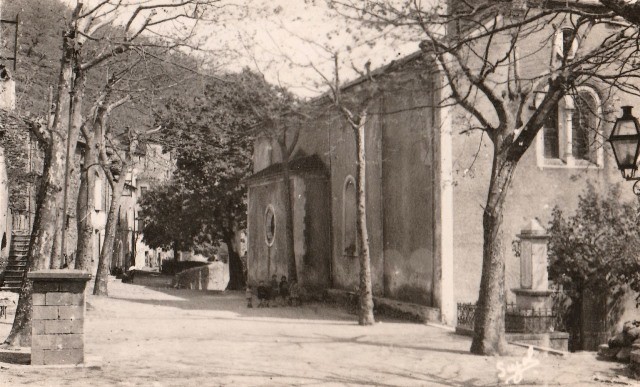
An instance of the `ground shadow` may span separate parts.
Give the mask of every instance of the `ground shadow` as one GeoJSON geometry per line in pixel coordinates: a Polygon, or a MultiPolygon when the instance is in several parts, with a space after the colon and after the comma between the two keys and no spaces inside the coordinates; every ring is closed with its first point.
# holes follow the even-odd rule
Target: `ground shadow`
{"type": "Polygon", "coordinates": [[[15,350],[0,348],[0,363],[16,364],[23,365],[29,365],[31,362],[31,356],[30,352],[27,352],[23,350],[15,350]]]}
{"type": "MultiPolygon", "coordinates": [[[[122,284],[126,286],[140,286],[150,290],[162,293],[168,297],[161,299],[150,299],[120,296],[110,296],[110,298],[122,301],[140,303],[150,305],[172,307],[193,311],[214,311],[232,312],[241,317],[252,318],[301,319],[327,321],[331,320],[336,321],[340,324],[357,324],[357,316],[331,303],[317,302],[306,303],[303,308],[283,306],[264,308],[257,308],[257,299],[253,298],[253,308],[247,307],[244,291],[209,291],[185,289],[178,289],[171,287],[171,277],[160,275],[146,274],[136,277],[133,284],[122,284]]],[[[376,316],[377,321],[386,322],[414,324],[418,323],[385,316],[376,316]]]]}
{"type": "Polygon", "coordinates": [[[252,378],[263,381],[268,379],[271,385],[305,385],[305,386],[334,384],[356,386],[354,385],[384,387],[399,387],[407,385],[407,379],[425,386],[451,386],[455,387],[474,386],[486,386],[487,384],[475,378],[460,381],[438,375],[438,373],[418,372],[411,370],[398,369],[397,371],[382,371],[377,367],[371,367],[361,370],[370,377],[340,374],[336,372],[330,372],[321,376],[294,374],[276,370],[270,371],[259,369],[235,368],[226,368],[220,367],[213,370],[211,377],[216,378],[252,378]],[[389,382],[381,380],[380,375],[403,379],[403,382],[389,382]]]}
{"type": "Polygon", "coordinates": [[[392,343],[377,342],[372,340],[368,340],[366,335],[362,335],[354,337],[339,337],[327,335],[316,335],[311,338],[303,336],[299,336],[283,335],[282,337],[290,339],[294,339],[296,344],[305,344],[306,341],[299,341],[300,339],[304,340],[308,340],[306,343],[313,344],[321,343],[338,344],[352,344],[379,347],[387,347],[400,348],[421,351],[437,352],[473,356],[469,351],[422,345],[416,345],[392,343]]]}

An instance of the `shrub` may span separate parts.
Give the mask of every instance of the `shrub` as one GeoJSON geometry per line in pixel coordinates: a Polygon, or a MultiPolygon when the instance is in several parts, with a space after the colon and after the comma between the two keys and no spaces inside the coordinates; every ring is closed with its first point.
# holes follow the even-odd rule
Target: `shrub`
{"type": "Polygon", "coordinates": [[[553,210],[549,230],[550,238],[548,246],[549,258],[549,278],[563,290],[564,297],[558,298],[563,307],[563,319],[571,336],[570,348],[577,349],[582,347],[580,333],[581,317],[581,307],[586,292],[595,295],[608,295],[609,299],[619,301],[626,289],[640,291],[640,236],[638,232],[640,221],[640,207],[637,202],[621,202],[619,188],[615,187],[604,195],[597,192],[590,184],[579,198],[578,207],[574,215],[566,217],[561,209],[557,207],[553,210]]]}

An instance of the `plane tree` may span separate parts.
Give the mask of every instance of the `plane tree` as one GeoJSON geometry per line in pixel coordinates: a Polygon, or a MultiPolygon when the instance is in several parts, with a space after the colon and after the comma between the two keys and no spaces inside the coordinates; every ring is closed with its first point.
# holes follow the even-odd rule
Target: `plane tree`
{"type": "MultiPolygon", "coordinates": [[[[33,229],[27,257],[29,270],[48,269],[53,255],[57,257],[56,240],[60,202],[65,203],[70,180],[66,179],[73,163],[67,163],[65,156],[77,142],[83,120],[83,111],[87,77],[111,62],[132,51],[155,54],[145,49],[149,47],[160,47],[176,50],[193,50],[198,48],[194,38],[199,21],[218,22],[225,12],[234,13],[239,9],[220,7],[225,4],[223,0],[181,0],[153,3],[142,0],[117,1],[103,0],[86,4],[77,0],[69,15],[65,17],[64,29],[59,37],[61,45],[56,88],[53,94],[52,124],[35,128],[32,132],[46,144],[42,183],[39,189],[33,229]],[[116,30],[107,27],[117,23],[123,27],[116,30]],[[146,36],[154,36],[151,44],[146,36]]],[[[14,323],[5,344],[20,346],[30,344],[32,307],[31,300],[32,284],[24,280],[21,290],[14,323]]]]}
{"type": "Polygon", "coordinates": [[[235,234],[246,227],[246,187],[242,181],[252,174],[253,141],[268,117],[275,117],[290,106],[291,96],[285,91],[265,82],[261,75],[246,70],[240,73],[210,78],[205,85],[204,92],[187,99],[180,97],[171,98],[159,113],[156,122],[162,128],[157,139],[166,151],[171,152],[176,161],[176,167],[172,181],[167,185],[159,186],[143,199],[144,239],[151,246],[188,248],[200,243],[207,243],[215,246],[224,243],[228,247],[230,279],[229,289],[241,289],[245,283],[241,260],[234,244],[235,234]],[[175,216],[177,227],[167,224],[167,217],[175,216]]]}
{"type": "MultiPolygon", "coordinates": [[[[569,103],[585,114],[596,114],[596,109],[581,99],[578,89],[581,85],[596,84],[605,105],[610,103],[612,95],[620,92],[639,95],[636,64],[639,54],[635,43],[638,36],[638,27],[618,17],[608,8],[593,5],[551,1],[531,3],[524,1],[452,1],[448,7],[431,3],[387,1],[369,1],[363,6],[360,2],[339,0],[330,2],[350,20],[371,28],[396,27],[399,35],[408,30],[422,32],[421,48],[425,54],[435,59],[443,82],[443,97],[439,107],[455,106],[464,112],[468,123],[461,132],[478,132],[492,144],[492,165],[482,217],[483,231],[482,269],[471,352],[478,354],[500,354],[506,351],[505,328],[505,248],[502,229],[505,202],[519,162],[560,102],[569,103]],[[547,66],[538,65],[544,60],[547,66]]],[[[595,146],[603,140],[593,126],[589,142],[595,146]]]]}

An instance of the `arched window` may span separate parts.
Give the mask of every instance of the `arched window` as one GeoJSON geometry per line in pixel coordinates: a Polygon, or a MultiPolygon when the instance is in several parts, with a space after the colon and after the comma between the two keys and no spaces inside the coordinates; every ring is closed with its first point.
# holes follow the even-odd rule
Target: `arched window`
{"type": "Polygon", "coordinates": [[[601,167],[603,163],[603,154],[599,139],[602,135],[600,125],[600,99],[593,88],[585,86],[580,86],[571,95],[566,95],[548,115],[543,126],[540,144],[542,149],[538,153],[540,166],[551,166],[585,167],[596,166],[601,167]]]}
{"type": "Polygon", "coordinates": [[[269,204],[265,212],[265,241],[268,246],[272,246],[274,242],[277,228],[275,214],[273,206],[269,204]]]}
{"type": "Polygon", "coordinates": [[[359,250],[357,226],[357,202],[355,180],[352,176],[348,176],[345,180],[343,194],[343,253],[347,256],[355,256],[359,255],[359,250]]]}

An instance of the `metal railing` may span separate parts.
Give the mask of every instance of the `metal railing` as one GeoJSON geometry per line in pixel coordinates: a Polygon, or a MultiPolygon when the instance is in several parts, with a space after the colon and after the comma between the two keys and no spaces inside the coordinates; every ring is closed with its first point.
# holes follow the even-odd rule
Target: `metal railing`
{"type": "MultiPolygon", "coordinates": [[[[554,331],[558,328],[558,312],[554,309],[522,309],[517,307],[516,304],[511,303],[506,305],[505,326],[506,333],[546,333],[554,331]]],[[[462,328],[473,330],[474,327],[475,315],[477,307],[475,303],[457,303],[457,325],[462,328]]]]}

